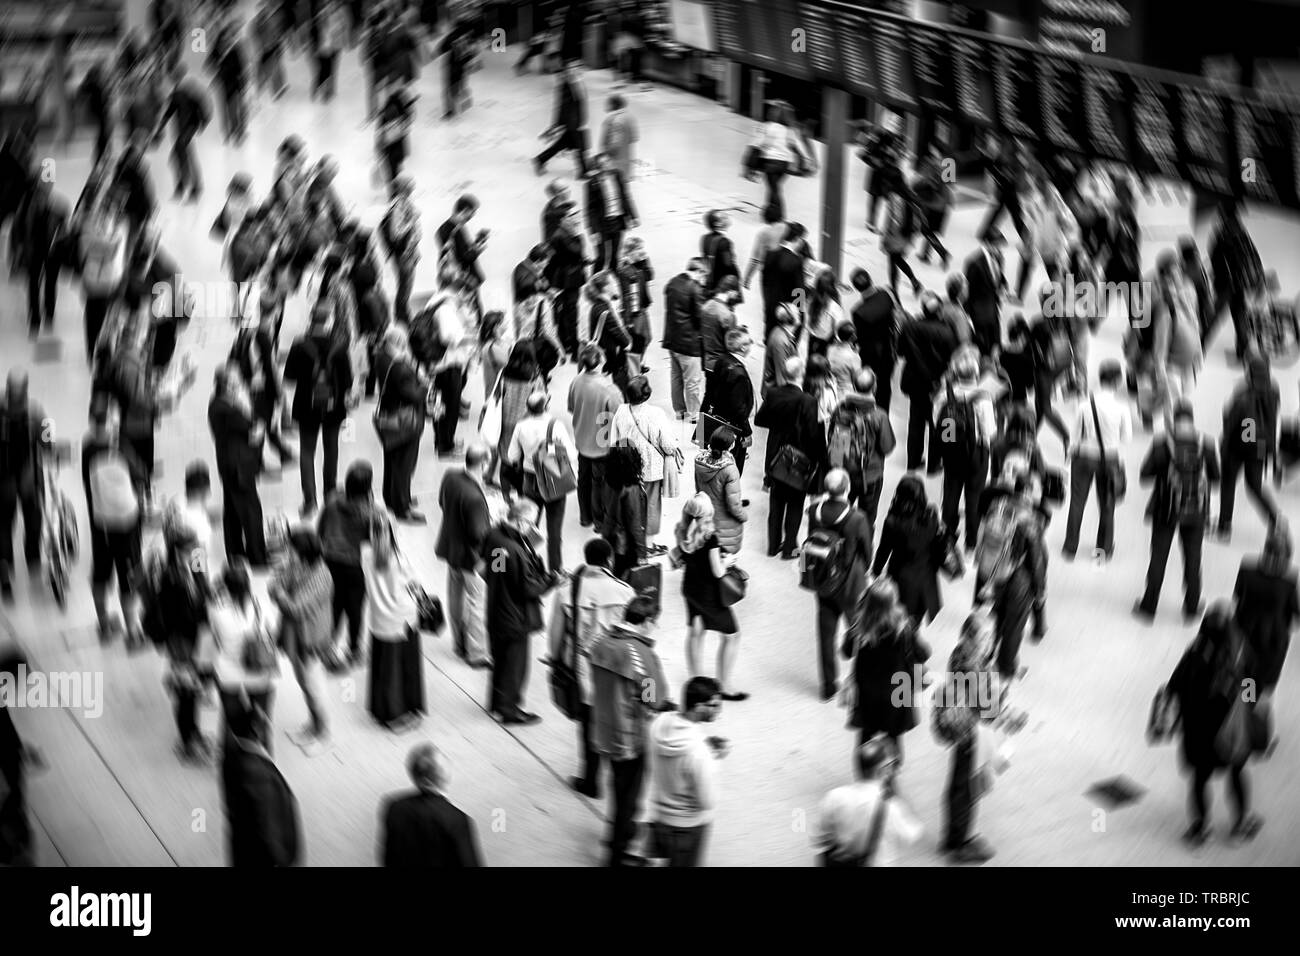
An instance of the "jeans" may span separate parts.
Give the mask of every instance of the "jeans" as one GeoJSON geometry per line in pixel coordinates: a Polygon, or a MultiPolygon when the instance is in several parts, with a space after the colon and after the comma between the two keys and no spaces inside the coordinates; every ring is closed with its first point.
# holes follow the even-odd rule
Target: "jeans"
{"type": "Polygon", "coordinates": [[[942,849],[955,851],[965,845],[971,838],[971,830],[975,819],[976,803],[972,783],[972,776],[974,772],[975,740],[973,735],[967,739],[954,745],[951,750],[950,774],[945,795],[945,836],[942,849]]]}
{"type": "Polygon", "coordinates": [[[448,566],[447,583],[447,617],[456,653],[474,664],[490,660],[486,644],[485,614],[486,610],[486,591],[484,579],[472,568],[457,568],[448,566]]]}
{"type": "Polygon", "coordinates": [[[705,383],[701,356],[690,356],[670,351],[670,376],[672,405],[675,413],[693,419],[697,418],[702,402],[705,383]]]}
{"type": "Polygon", "coordinates": [[[604,522],[605,513],[604,502],[605,472],[606,457],[591,458],[580,454],[577,481],[577,492],[581,525],[600,527],[604,522]]]}
{"type": "Polygon", "coordinates": [[[698,867],[709,830],[709,824],[692,827],[677,827],[655,821],[651,826],[652,834],[652,854],[655,858],[667,860],[667,867],[698,867]]]}
{"type": "Polygon", "coordinates": [[[768,526],[768,555],[775,555],[779,553],[786,557],[790,557],[798,546],[798,534],[802,522],[805,499],[805,493],[772,478],[770,482],[768,526]]]}
{"type": "Polygon", "coordinates": [[[1018,655],[1033,604],[1029,571],[1022,568],[1012,574],[998,590],[993,603],[997,647],[996,654],[998,670],[1004,681],[1011,681],[1018,672],[1018,655]]]}
{"type": "Polygon", "coordinates": [[[535,473],[524,472],[524,494],[536,502],[545,514],[548,562],[548,566],[551,571],[558,571],[563,567],[562,548],[562,532],[567,496],[561,497],[553,501],[544,501],[538,492],[535,473]]]}
{"type": "Polygon", "coordinates": [[[301,489],[305,505],[314,505],[318,502],[315,478],[315,459],[318,436],[323,440],[324,455],[323,470],[323,497],[327,497],[336,488],[339,456],[339,436],[341,423],[324,423],[317,419],[299,420],[299,458],[301,489]]]}
{"type": "Polygon", "coordinates": [[[948,535],[955,540],[958,533],[958,513],[962,497],[965,501],[965,540],[967,547],[974,547],[977,541],[979,525],[978,502],[986,483],[989,463],[989,449],[980,447],[970,462],[948,460],[944,463],[942,510],[943,522],[948,535]]]}
{"type": "Polygon", "coordinates": [[[342,618],[347,617],[349,637],[349,650],[354,657],[360,651],[361,645],[363,610],[366,598],[366,587],[364,573],[360,566],[327,560],[326,564],[333,582],[333,636],[342,618]]]}
{"type": "Polygon", "coordinates": [[[1147,572],[1145,593],[1141,601],[1141,607],[1147,614],[1155,614],[1158,604],[1170,552],[1175,534],[1180,538],[1184,565],[1184,610],[1192,611],[1199,607],[1201,596],[1201,561],[1205,526],[1201,522],[1176,525],[1153,521],[1152,530],[1150,564],[1147,572]]]}
{"type": "Polygon", "coordinates": [[[1078,550],[1081,523],[1091,488],[1095,484],[1100,513],[1098,527],[1096,547],[1108,556],[1112,555],[1114,550],[1114,520],[1115,500],[1106,477],[1109,466],[1094,458],[1076,455],[1071,459],[1069,506],[1064,547],[1065,552],[1073,556],[1078,550]]]}
{"type": "Polygon", "coordinates": [[[407,514],[411,509],[411,483],[418,459],[419,451],[419,438],[384,450],[383,455],[382,498],[385,504],[399,517],[407,514]]]}
{"type": "Polygon", "coordinates": [[[782,189],[782,183],[788,172],[788,164],[784,161],[765,160],[763,164],[763,173],[766,185],[766,191],[765,204],[775,210],[777,219],[781,220],[785,219],[782,189]]]}
{"type": "Polygon", "coordinates": [[[243,557],[255,568],[267,566],[262,506],[256,487],[244,489],[235,486],[234,481],[222,480],[223,505],[223,532],[227,561],[232,557],[243,557]]]}
{"type": "Polygon", "coordinates": [[[1221,460],[1220,506],[1219,527],[1231,527],[1234,513],[1238,472],[1243,473],[1247,491],[1270,525],[1277,516],[1277,507],[1270,492],[1264,486],[1264,462],[1255,457],[1247,459],[1240,458],[1230,448],[1224,448],[1221,460]]]}
{"type": "Polygon", "coordinates": [[[609,866],[619,866],[630,843],[635,838],[637,829],[635,820],[638,810],[645,768],[645,756],[639,756],[631,759],[610,761],[613,779],[612,814],[609,844],[609,866]]]}
{"type": "Polygon", "coordinates": [[[599,233],[594,239],[596,261],[592,268],[594,274],[607,268],[612,269],[616,266],[623,236],[623,229],[618,229],[612,231],[599,233]]]}

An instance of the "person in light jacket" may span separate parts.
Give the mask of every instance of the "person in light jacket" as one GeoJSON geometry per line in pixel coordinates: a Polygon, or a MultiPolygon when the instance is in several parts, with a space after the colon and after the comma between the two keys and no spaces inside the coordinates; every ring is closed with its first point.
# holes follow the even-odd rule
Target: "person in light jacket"
{"type": "Polygon", "coordinates": [[[741,497],[740,476],[732,452],[737,435],[731,428],[724,426],[715,430],[709,441],[709,449],[700,452],[695,461],[695,478],[697,488],[708,496],[714,508],[714,523],[719,542],[723,551],[734,554],[739,553],[743,543],[743,526],[747,519],[747,501],[741,497]]]}
{"type": "Polygon", "coordinates": [[[1204,359],[1201,343],[1199,316],[1194,289],[1181,271],[1176,254],[1172,251],[1164,251],[1157,261],[1156,292],[1153,303],[1148,303],[1155,313],[1148,318],[1153,323],[1154,351],[1163,394],[1170,400],[1190,396],[1204,359]]]}
{"type": "Polygon", "coordinates": [[[795,125],[795,119],[792,107],[783,101],[777,101],[769,105],[767,122],[763,124],[753,145],[757,150],[766,184],[765,205],[774,209],[776,217],[784,219],[784,202],[782,192],[782,183],[786,176],[803,164],[810,162],[804,145],[795,125]]]}
{"type": "Polygon", "coordinates": [[[600,150],[608,156],[612,166],[620,173],[625,183],[630,183],[633,177],[634,151],[633,147],[639,142],[639,131],[637,123],[627,110],[626,98],[619,94],[612,94],[606,102],[607,114],[602,123],[600,134],[600,150]]]}

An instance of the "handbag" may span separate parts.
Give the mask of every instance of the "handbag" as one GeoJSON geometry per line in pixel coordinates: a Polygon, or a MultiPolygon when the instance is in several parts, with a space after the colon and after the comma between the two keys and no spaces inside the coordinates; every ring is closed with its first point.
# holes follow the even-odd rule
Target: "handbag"
{"type": "Polygon", "coordinates": [[[412,406],[404,405],[391,412],[385,412],[381,410],[388,380],[396,363],[395,359],[385,374],[373,420],[375,429],[385,450],[389,450],[419,438],[424,428],[424,417],[418,409],[412,406]]]}
{"type": "Polygon", "coordinates": [[[580,719],[582,709],[582,693],[577,671],[578,657],[578,628],[579,624],[578,601],[583,568],[578,568],[574,575],[569,604],[556,609],[565,616],[563,623],[564,632],[560,647],[560,654],[547,660],[550,669],[549,680],[552,699],[558,710],[571,720],[580,719]]]}
{"type": "Polygon", "coordinates": [[[241,667],[252,674],[263,674],[278,670],[278,664],[276,642],[262,621],[260,606],[254,600],[254,633],[245,639],[240,656],[241,667]]]}
{"type": "Polygon", "coordinates": [[[713,433],[722,427],[732,427],[729,422],[715,415],[710,411],[702,411],[698,414],[695,442],[702,448],[707,449],[713,433]]]}
{"type": "Polygon", "coordinates": [[[534,355],[539,367],[547,374],[559,363],[560,354],[554,343],[546,336],[542,334],[541,325],[541,317],[544,304],[544,299],[539,298],[531,341],[533,346],[534,355]]]}
{"type": "Polygon", "coordinates": [[[748,145],[742,155],[742,175],[746,178],[752,178],[762,169],[762,157],[757,145],[748,145]]]}
{"type": "Polygon", "coordinates": [[[1127,478],[1122,462],[1117,460],[1112,462],[1107,459],[1096,404],[1094,396],[1090,401],[1095,430],[1102,466],[1105,470],[1105,481],[1113,501],[1117,503],[1124,499],[1127,489],[1127,478]]]}
{"type": "Polygon", "coordinates": [[[1180,721],[1178,698],[1169,691],[1167,685],[1159,688],[1153,698],[1149,712],[1146,735],[1149,744],[1154,745],[1161,744],[1171,740],[1180,721]]]}
{"type": "Polygon", "coordinates": [[[1243,763],[1252,752],[1252,740],[1250,706],[1242,698],[1240,691],[1234,693],[1228,712],[1216,734],[1214,741],[1214,752],[1223,765],[1231,767],[1243,763]]]}
{"type": "Polygon", "coordinates": [[[730,607],[740,602],[746,595],[749,576],[745,571],[733,565],[729,567],[719,581],[720,600],[724,607],[730,607]]]}
{"type": "Polygon", "coordinates": [[[577,479],[567,450],[559,447],[554,437],[555,418],[548,425],[545,440],[535,453],[533,459],[537,492],[543,501],[550,502],[560,500],[577,488],[577,479]]]}
{"type": "Polygon", "coordinates": [[[940,571],[949,579],[957,579],[963,577],[966,571],[964,559],[955,539],[941,532],[935,544],[943,551],[938,563],[940,571]]]}
{"type": "Polygon", "coordinates": [[[817,469],[816,463],[800,450],[786,443],[777,451],[769,471],[771,478],[806,494],[812,487],[817,469]]]}
{"type": "Polygon", "coordinates": [[[437,634],[441,632],[445,622],[445,615],[441,601],[437,596],[431,595],[418,583],[411,581],[408,585],[408,590],[415,602],[417,610],[417,627],[419,631],[437,634]]]}
{"type": "Polygon", "coordinates": [[[479,426],[479,433],[484,442],[493,448],[499,444],[503,425],[503,417],[501,404],[502,386],[504,367],[486,400],[480,415],[479,426]]]}

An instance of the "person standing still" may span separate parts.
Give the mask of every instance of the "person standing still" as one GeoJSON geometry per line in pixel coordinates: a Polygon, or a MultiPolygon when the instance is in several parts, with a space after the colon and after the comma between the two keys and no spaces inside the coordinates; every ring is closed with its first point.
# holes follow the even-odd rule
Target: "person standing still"
{"type": "Polygon", "coordinates": [[[1079,410],[1069,443],[1072,453],[1070,461],[1070,500],[1063,554],[1068,561],[1074,558],[1078,549],[1081,522],[1091,488],[1095,483],[1099,512],[1097,544],[1094,556],[1109,561],[1114,554],[1114,512],[1117,501],[1116,478],[1123,465],[1119,449],[1132,438],[1132,423],[1127,405],[1118,395],[1124,374],[1118,362],[1109,360],[1102,363],[1099,373],[1099,388],[1079,410]]]}
{"type": "Polygon", "coordinates": [[[664,335],[661,344],[670,354],[670,376],[673,408],[679,420],[686,419],[694,423],[699,413],[704,391],[703,351],[700,334],[702,309],[704,304],[703,285],[706,278],[705,264],[702,259],[694,258],[687,263],[686,269],[666,284],[664,297],[665,305],[664,335]]]}

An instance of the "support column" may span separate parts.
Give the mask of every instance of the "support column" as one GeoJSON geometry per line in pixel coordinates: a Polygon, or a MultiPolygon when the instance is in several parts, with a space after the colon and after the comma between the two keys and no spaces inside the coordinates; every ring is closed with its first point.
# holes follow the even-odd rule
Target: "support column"
{"type": "Polygon", "coordinates": [[[845,230],[844,221],[845,153],[849,101],[848,92],[826,86],[823,90],[822,127],[826,150],[821,174],[822,194],[821,223],[821,261],[825,263],[840,277],[845,230]]]}
{"type": "Polygon", "coordinates": [[[767,79],[765,73],[757,69],[752,69],[751,77],[750,117],[760,122],[766,120],[764,105],[766,98],[767,79]]]}
{"type": "Polygon", "coordinates": [[[727,102],[731,111],[737,113],[741,112],[742,98],[742,82],[743,68],[740,63],[733,61],[727,61],[726,69],[727,97],[727,102]]]}

